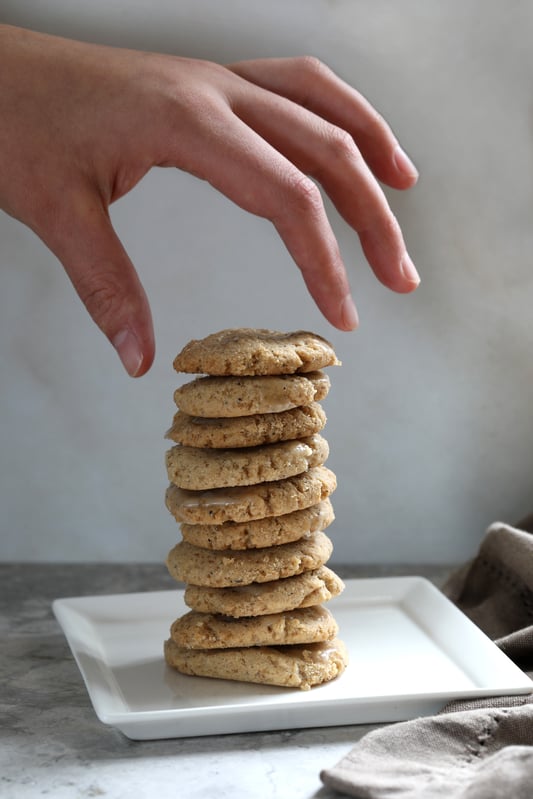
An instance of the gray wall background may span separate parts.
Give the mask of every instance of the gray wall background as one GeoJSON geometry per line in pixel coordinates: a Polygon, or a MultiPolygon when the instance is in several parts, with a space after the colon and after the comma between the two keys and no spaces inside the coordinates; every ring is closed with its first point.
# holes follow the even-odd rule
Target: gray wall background
{"type": "Polygon", "coordinates": [[[338,475],[333,562],[448,562],[467,558],[476,550],[486,525],[496,519],[515,520],[533,509],[533,322],[531,308],[533,297],[533,4],[516,0],[381,0],[272,0],[268,3],[206,0],[125,0],[85,2],[6,0],[0,6],[2,21],[85,39],[225,61],[251,57],[311,53],[318,56],[370,98],[391,124],[422,173],[418,186],[408,194],[387,192],[423,281],[413,296],[396,296],[377,283],[362,259],[356,236],[331,212],[360,311],[361,327],[355,334],[337,333],[319,316],[283,246],[268,223],[245,214],[207,186],[185,174],[156,169],[131,194],[113,207],[113,220],[146,286],[153,306],[158,347],[156,363],[147,377],[135,382],[124,375],[113,350],[90,321],[57,262],[31,232],[3,214],[0,218],[0,512],[2,560],[119,561],[161,561],[176,538],[178,528],[163,506],[165,434],[173,413],[172,393],[179,379],[172,371],[172,358],[187,340],[231,325],[313,329],[332,340],[344,365],[330,372],[334,388],[325,403],[331,467],[338,475]]]}

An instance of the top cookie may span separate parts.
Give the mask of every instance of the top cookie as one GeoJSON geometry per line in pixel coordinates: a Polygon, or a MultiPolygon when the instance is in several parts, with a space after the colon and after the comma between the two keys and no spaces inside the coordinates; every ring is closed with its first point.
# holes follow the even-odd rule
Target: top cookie
{"type": "Polygon", "coordinates": [[[323,338],[311,332],[301,331],[286,333],[263,329],[235,328],[221,331],[200,340],[193,340],[187,344],[174,360],[175,371],[181,372],[225,376],[275,375],[312,372],[339,363],[331,344],[323,338]]]}

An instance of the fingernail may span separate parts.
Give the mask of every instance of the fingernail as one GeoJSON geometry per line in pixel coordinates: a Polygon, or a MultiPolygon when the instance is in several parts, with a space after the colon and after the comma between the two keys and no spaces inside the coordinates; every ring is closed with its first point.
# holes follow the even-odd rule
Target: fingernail
{"type": "Polygon", "coordinates": [[[112,339],[112,343],[116,350],[124,367],[130,376],[134,377],[139,373],[143,359],[143,355],[137,337],[130,328],[121,331],[112,339]]]}
{"type": "Polygon", "coordinates": [[[394,162],[397,169],[403,174],[409,177],[414,177],[418,178],[419,174],[417,169],[405,152],[398,145],[394,152],[394,162]]]}
{"type": "Polygon", "coordinates": [[[420,277],[409,255],[405,253],[400,264],[402,273],[406,280],[416,285],[420,284],[420,277]]]}
{"type": "Polygon", "coordinates": [[[351,295],[347,295],[342,302],[341,307],[341,316],[345,330],[352,330],[358,327],[359,321],[357,311],[351,295]]]}

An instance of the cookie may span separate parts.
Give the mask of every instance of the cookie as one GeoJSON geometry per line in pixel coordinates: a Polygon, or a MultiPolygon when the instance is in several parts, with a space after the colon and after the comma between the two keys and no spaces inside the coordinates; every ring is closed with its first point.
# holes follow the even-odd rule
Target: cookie
{"type": "Polygon", "coordinates": [[[171,627],[170,635],[178,646],[190,649],[206,649],[315,643],[333,639],[338,632],[338,626],[329,610],[320,606],[314,606],[274,614],[236,619],[217,614],[203,613],[190,611],[176,620],[171,627]]]}
{"type": "Polygon", "coordinates": [[[339,364],[332,346],[327,340],[311,332],[299,331],[288,333],[263,329],[236,328],[223,330],[200,340],[191,340],[174,359],[174,369],[179,372],[224,376],[237,376],[274,375],[312,372],[328,366],[339,364]]]}
{"type": "Polygon", "coordinates": [[[232,449],[216,449],[189,447],[176,445],[166,452],[167,471],[170,482],[186,490],[204,491],[209,489],[251,485],[285,479],[301,473],[324,463],[330,453],[327,442],[319,433],[307,438],[255,447],[232,449]]]}
{"type": "Polygon", "coordinates": [[[244,377],[199,377],[179,387],[174,393],[174,400],[179,409],[190,415],[208,418],[224,418],[239,417],[257,414],[279,412],[321,401],[327,396],[330,386],[330,379],[324,372],[318,371],[302,375],[291,375],[244,377]]]}
{"type": "Polygon", "coordinates": [[[175,414],[171,428],[166,432],[166,438],[182,445],[201,448],[231,448],[250,447],[307,437],[317,433],[325,427],[326,419],[325,412],[317,402],[312,404],[280,412],[258,414],[242,417],[222,418],[211,418],[192,416],[180,411],[175,414]]]}
{"type": "Polygon", "coordinates": [[[336,487],[336,475],[325,466],[319,466],[291,478],[257,485],[199,491],[183,490],[172,484],[166,489],[165,500],[167,508],[177,521],[195,524],[221,524],[228,521],[241,522],[287,513],[316,504],[331,495],[336,487]]]}
{"type": "Polygon", "coordinates": [[[197,585],[215,587],[225,587],[237,585],[246,585],[256,582],[261,583],[288,577],[318,568],[328,560],[333,550],[332,542],[324,532],[316,532],[298,541],[282,545],[251,550],[209,550],[195,547],[182,540],[167,555],[167,567],[170,574],[176,580],[197,585]]]}
{"type": "Polygon", "coordinates": [[[249,585],[225,588],[214,588],[192,585],[186,587],[184,599],[188,607],[201,613],[218,613],[235,618],[273,614],[298,608],[312,607],[328,601],[341,593],[344,588],[344,582],[326,566],[322,566],[315,570],[305,572],[299,575],[265,583],[254,583],[249,585]]]}
{"type": "Polygon", "coordinates": [[[321,502],[304,509],[281,515],[268,517],[247,522],[227,522],[221,525],[194,525],[183,523],[181,529],[183,539],[193,545],[208,549],[220,550],[225,549],[241,550],[272,546],[295,541],[310,533],[326,529],[334,520],[333,506],[328,498],[321,502]]]}
{"type": "Polygon", "coordinates": [[[296,645],[280,647],[253,647],[229,649],[193,650],[179,647],[169,638],[164,644],[164,653],[167,664],[184,674],[271,685],[308,690],[312,687],[329,681],[342,674],[348,663],[348,654],[345,646],[338,638],[332,641],[305,645],[296,645]]]}

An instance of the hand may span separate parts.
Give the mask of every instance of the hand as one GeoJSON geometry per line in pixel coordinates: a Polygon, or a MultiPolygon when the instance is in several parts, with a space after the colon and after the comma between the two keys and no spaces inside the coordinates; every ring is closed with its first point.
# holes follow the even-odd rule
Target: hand
{"type": "Polygon", "coordinates": [[[418,175],[388,126],[367,101],[322,64],[311,58],[268,59],[237,63],[226,67],[209,62],[82,43],[0,25],[0,207],[33,229],[61,262],[93,319],[113,344],[129,374],[139,377],[149,369],[154,357],[153,329],[148,301],[134,267],[112,227],[108,211],[110,204],[130,191],[153,166],[175,166],[204,179],[244,209],[272,221],[302,273],[308,289],[326,318],[339,329],[352,330],[357,324],[357,316],[339,250],[314,179],[320,183],[346,221],[358,232],[366,256],[377,277],[394,291],[411,292],[420,281],[377,179],[400,190],[414,185],[418,175]]]}

